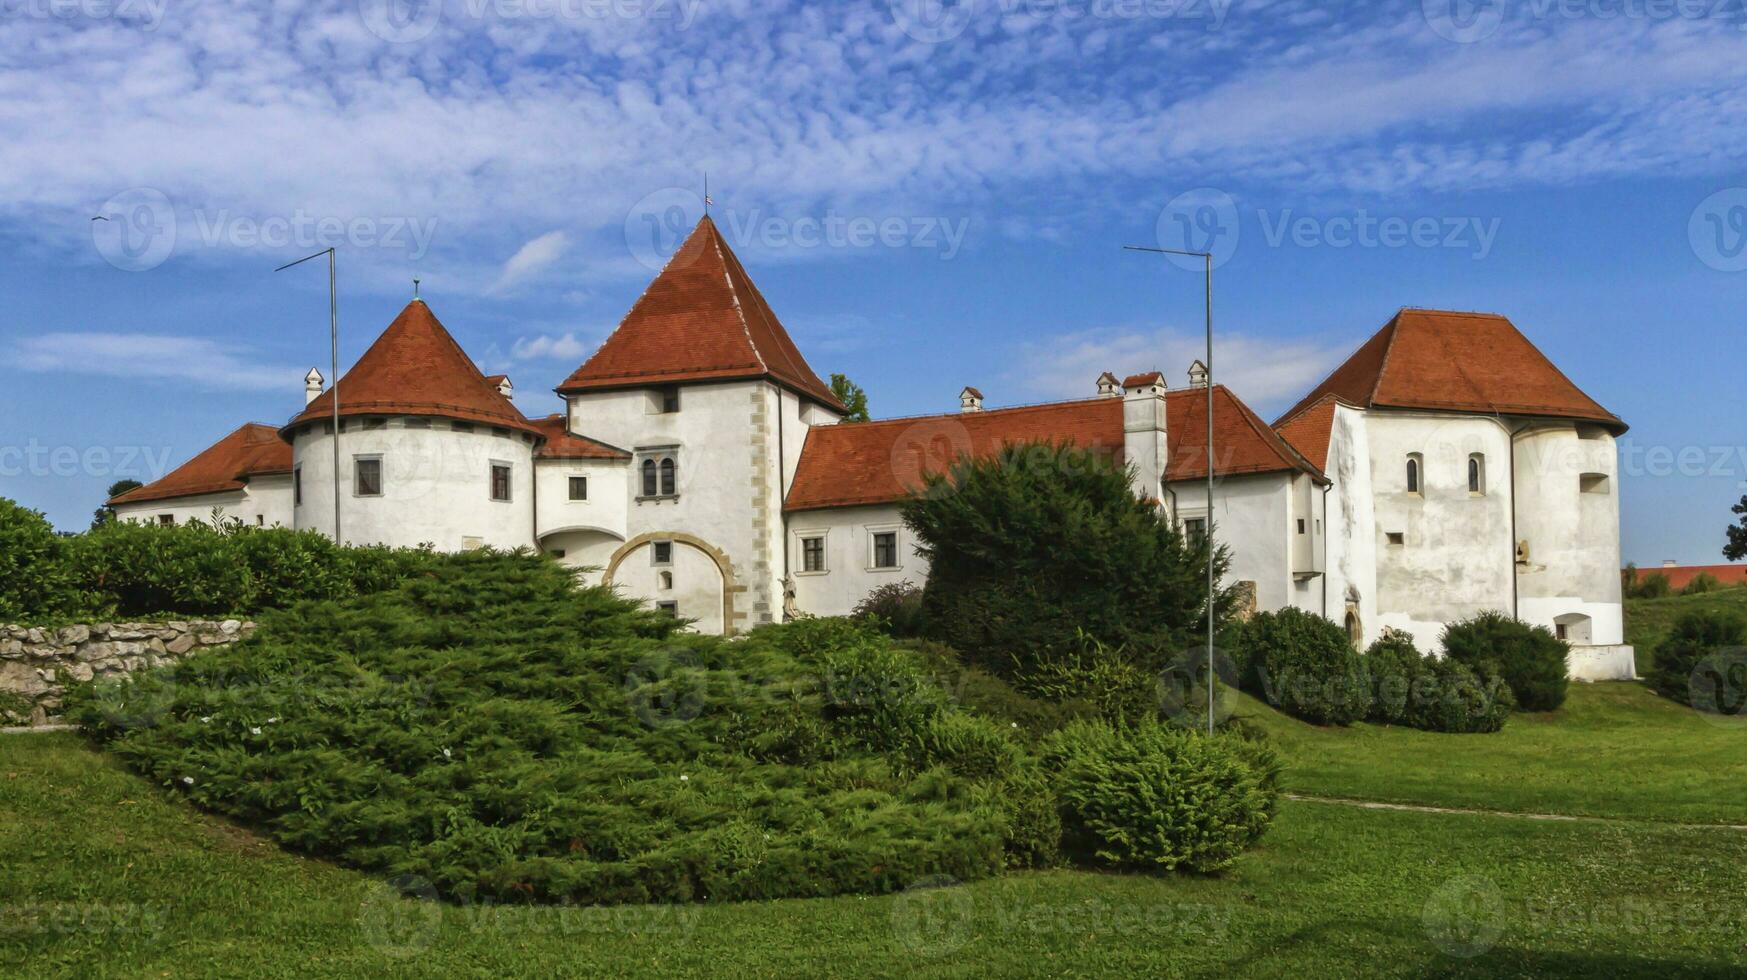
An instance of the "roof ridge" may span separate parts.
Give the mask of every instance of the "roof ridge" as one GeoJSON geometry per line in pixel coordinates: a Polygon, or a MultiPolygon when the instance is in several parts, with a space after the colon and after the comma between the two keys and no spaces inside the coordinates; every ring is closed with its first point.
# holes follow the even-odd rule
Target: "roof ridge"
{"type": "Polygon", "coordinates": [[[734,280],[733,270],[728,257],[732,252],[723,248],[719,230],[712,220],[709,225],[711,246],[715,249],[723,268],[722,274],[730,297],[747,343],[762,373],[770,373],[770,369],[762,351],[752,333],[751,325],[734,280]]]}

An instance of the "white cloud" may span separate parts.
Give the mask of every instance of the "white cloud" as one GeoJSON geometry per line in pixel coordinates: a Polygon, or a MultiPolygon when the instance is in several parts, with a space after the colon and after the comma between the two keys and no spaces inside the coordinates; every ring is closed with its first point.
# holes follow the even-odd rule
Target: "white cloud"
{"type": "Polygon", "coordinates": [[[214,390],[301,390],[302,369],[254,364],[206,339],[186,336],[60,332],[29,337],[16,344],[13,354],[19,367],[32,371],[81,374],[178,382],[214,390]]]}
{"type": "MultiPolygon", "coordinates": [[[[1009,373],[1008,381],[1025,393],[1024,401],[1090,397],[1096,393],[1095,379],[1106,370],[1120,377],[1155,369],[1162,372],[1170,388],[1185,387],[1190,363],[1205,356],[1205,338],[1192,331],[1117,328],[1069,334],[1022,348],[1017,368],[1009,373]]],[[[1215,382],[1227,386],[1267,420],[1310,390],[1347,351],[1328,346],[1278,339],[1222,330],[1215,335],[1215,382]]]]}
{"type": "Polygon", "coordinates": [[[494,287],[495,290],[503,290],[523,282],[548,268],[564,255],[570,244],[568,236],[562,231],[552,231],[526,242],[504,265],[494,287]]]}
{"type": "Polygon", "coordinates": [[[511,359],[519,361],[546,359],[559,359],[575,361],[580,364],[588,350],[572,331],[558,336],[545,334],[517,338],[510,353],[511,359]]]}

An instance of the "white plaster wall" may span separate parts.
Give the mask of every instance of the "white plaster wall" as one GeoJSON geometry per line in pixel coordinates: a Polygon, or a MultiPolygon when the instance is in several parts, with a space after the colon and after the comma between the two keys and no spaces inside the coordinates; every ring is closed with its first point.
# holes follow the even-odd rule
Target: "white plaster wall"
{"type": "MultiPolygon", "coordinates": [[[[634,458],[625,470],[628,503],[624,528],[627,541],[644,534],[685,533],[696,536],[729,556],[734,584],[747,590],[735,598],[739,620],[727,626],[733,632],[780,616],[781,525],[775,387],[764,380],[682,386],[679,412],[651,413],[648,389],[586,393],[569,397],[570,430],[633,451],[634,458]],[[666,446],[678,446],[677,498],[640,499],[639,452],[666,446]]],[[[791,431],[785,417],[782,452],[785,457],[804,437],[804,431],[791,431]]],[[[785,392],[785,400],[793,411],[794,397],[785,392]]]]}
{"type": "Polygon", "coordinates": [[[293,526],[291,479],[289,475],[253,477],[242,490],[117,505],[113,508],[119,519],[147,523],[158,523],[160,515],[171,514],[179,525],[194,520],[210,523],[215,508],[219,509],[223,518],[236,518],[251,526],[293,526]]]}
{"type": "Polygon", "coordinates": [[[1594,438],[1581,438],[1578,427],[1567,423],[1540,423],[1520,431],[1515,444],[1515,466],[1517,538],[1528,545],[1529,560],[1518,564],[1519,618],[1552,629],[1559,617],[1575,614],[1590,616],[1590,644],[1615,645],[1624,642],[1620,585],[1619,515],[1616,447],[1612,436],[1597,428],[1583,430],[1594,438]],[[1580,480],[1585,473],[1606,474],[1606,492],[1581,493],[1580,480]]]}
{"type": "MultiPolygon", "coordinates": [[[[455,432],[447,419],[430,419],[431,428],[405,428],[405,419],[396,417],[384,429],[364,430],[359,419],[350,419],[340,438],[341,522],[345,543],[414,546],[427,542],[444,551],[461,551],[473,542],[504,549],[534,546],[533,448],[522,432],[477,425],[472,432],[455,432]],[[383,494],[374,498],[353,495],[353,457],[379,454],[383,461],[383,494]],[[507,462],[512,466],[511,499],[503,503],[490,499],[490,466],[493,461],[507,462]]],[[[293,442],[294,465],[302,471],[302,505],[295,508],[295,526],[333,534],[332,437],[319,424],[302,428],[293,442]]]]}
{"type": "Polygon", "coordinates": [[[1510,436],[1504,425],[1489,417],[1395,413],[1373,409],[1366,414],[1374,506],[1377,590],[1377,628],[1392,627],[1410,632],[1421,649],[1437,650],[1444,624],[1489,610],[1513,611],[1514,566],[1509,483],[1510,436]],[[1477,496],[1468,492],[1466,462],[1471,452],[1486,455],[1486,493],[1477,496]],[[1411,452],[1423,455],[1422,494],[1406,492],[1406,459],[1411,452]],[[1404,544],[1388,544],[1387,533],[1402,532],[1404,544]]]}
{"type": "Polygon", "coordinates": [[[826,616],[847,614],[873,589],[892,582],[906,581],[920,586],[925,582],[928,568],[926,561],[914,552],[916,538],[903,523],[896,504],[796,512],[788,515],[788,529],[797,609],[806,614],[826,616]],[[896,530],[898,569],[871,569],[871,534],[876,530],[896,530]],[[826,571],[822,573],[802,573],[801,537],[825,535],[826,571]]]}
{"type": "MultiPolygon", "coordinates": [[[[1214,493],[1214,532],[1216,544],[1226,546],[1232,555],[1224,583],[1247,580],[1256,582],[1258,609],[1271,612],[1289,604],[1299,604],[1298,590],[1291,581],[1289,531],[1293,517],[1293,477],[1284,472],[1222,478],[1216,481],[1214,493]]],[[[1207,511],[1205,481],[1175,481],[1166,486],[1174,495],[1178,519],[1204,517],[1207,511]]]]}
{"type": "Polygon", "coordinates": [[[1362,650],[1382,632],[1377,618],[1376,553],[1380,536],[1376,529],[1371,482],[1371,453],[1367,434],[1365,411],[1338,404],[1333,415],[1325,474],[1332,482],[1326,497],[1325,529],[1327,534],[1326,607],[1322,614],[1344,627],[1350,601],[1360,620],[1362,650]]]}
{"type": "Polygon", "coordinates": [[[573,568],[592,566],[596,569],[583,580],[594,584],[614,550],[626,540],[628,498],[632,488],[628,478],[629,462],[613,460],[549,459],[535,461],[536,521],[542,551],[563,550],[560,562],[573,568]],[[588,478],[588,499],[580,501],[569,500],[569,478],[576,475],[588,478]]]}
{"type": "Polygon", "coordinates": [[[674,601],[680,618],[693,621],[691,628],[701,633],[718,634],[724,632],[724,581],[714,560],[703,551],[685,542],[674,541],[671,553],[671,563],[659,566],[653,564],[653,542],[638,545],[624,556],[613,573],[612,584],[622,595],[654,604],[661,601],[674,601]],[[669,588],[660,576],[663,571],[672,575],[672,584],[669,588]]]}

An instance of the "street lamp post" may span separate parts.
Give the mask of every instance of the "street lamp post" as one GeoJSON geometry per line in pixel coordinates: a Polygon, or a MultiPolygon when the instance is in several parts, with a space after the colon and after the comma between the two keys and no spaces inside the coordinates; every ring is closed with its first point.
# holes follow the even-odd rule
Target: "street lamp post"
{"type": "Polygon", "coordinates": [[[327,255],[330,286],[330,343],[332,387],[330,391],[332,416],[334,539],[336,544],[344,544],[341,529],[340,475],[340,400],[338,388],[339,381],[337,343],[337,298],[336,249],[332,247],[274,269],[276,273],[323,255],[327,255]]]}
{"type": "Polygon", "coordinates": [[[1204,266],[1205,355],[1206,379],[1206,506],[1207,510],[1204,539],[1207,546],[1206,646],[1207,696],[1207,723],[1209,736],[1215,731],[1215,689],[1214,638],[1215,604],[1213,499],[1215,478],[1213,372],[1212,281],[1213,259],[1212,253],[1138,246],[1124,246],[1125,250],[1202,258],[1204,266]]]}

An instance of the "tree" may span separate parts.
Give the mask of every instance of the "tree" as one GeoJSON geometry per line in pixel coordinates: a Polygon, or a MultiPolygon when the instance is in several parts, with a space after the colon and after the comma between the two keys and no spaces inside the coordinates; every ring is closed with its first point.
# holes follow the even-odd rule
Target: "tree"
{"type": "Polygon", "coordinates": [[[123,479],[110,484],[105,499],[105,503],[99,506],[94,512],[91,528],[95,529],[111,521],[116,517],[113,508],[106,502],[121,494],[143,486],[142,482],[131,479],[123,479]]]}
{"type": "MultiPolygon", "coordinates": [[[[962,456],[947,474],[929,474],[922,491],[902,504],[903,518],[921,542],[917,550],[931,566],[922,598],[928,632],[994,672],[1021,679],[1073,659],[1089,637],[1149,671],[1159,671],[1203,629],[1207,562],[1213,560],[1217,577],[1227,569],[1227,552],[1187,542],[1159,509],[1136,498],[1127,473],[1104,454],[1053,443],[1007,445],[995,456],[978,459],[962,456]]],[[[1220,591],[1217,614],[1222,616],[1232,605],[1229,590],[1220,591]]]]}
{"type": "Polygon", "coordinates": [[[845,423],[869,421],[868,400],[865,390],[841,373],[831,373],[830,378],[830,387],[832,392],[848,411],[840,421],[845,423]]]}
{"type": "Polygon", "coordinates": [[[1726,528],[1727,541],[1722,550],[1723,556],[1730,561],[1740,561],[1747,556],[1747,495],[1744,495],[1738,503],[1731,508],[1732,513],[1739,515],[1737,522],[1726,528]]]}

